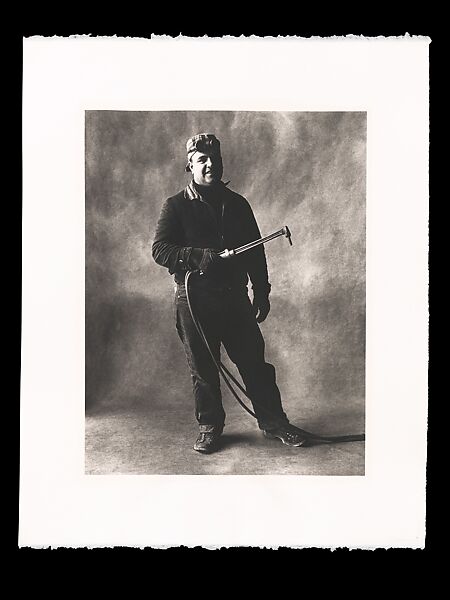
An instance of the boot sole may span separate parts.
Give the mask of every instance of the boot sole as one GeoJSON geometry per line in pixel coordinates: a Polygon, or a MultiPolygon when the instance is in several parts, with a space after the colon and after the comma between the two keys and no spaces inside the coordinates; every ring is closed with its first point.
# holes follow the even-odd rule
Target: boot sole
{"type": "Polygon", "coordinates": [[[214,453],[217,449],[218,451],[218,444],[208,448],[201,448],[193,447],[194,451],[204,454],[209,454],[214,453]]]}
{"type": "Polygon", "coordinates": [[[292,444],[288,442],[287,442],[281,437],[275,435],[268,432],[264,431],[264,436],[269,439],[275,439],[280,441],[285,445],[292,447],[300,447],[305,445],[307,441],[308,440],[303,440],[301,443],[297,444],[292,444]]]}

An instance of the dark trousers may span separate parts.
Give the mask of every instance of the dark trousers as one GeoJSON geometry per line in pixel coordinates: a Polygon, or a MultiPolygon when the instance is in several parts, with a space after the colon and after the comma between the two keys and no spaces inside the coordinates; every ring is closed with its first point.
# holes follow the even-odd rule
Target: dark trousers
{"type": "MultiPolygon", "coordinates": [[[[194,313],[201,324],[215,359],[220,360],[221,343],[232,362],[237,366],[246,390],[252,401],[254,411],[261,429],[271,429],[287,425],[288,419],[282,408],[280,393],[276,383],[275,368],[265,361],[264,354],[265,344],[245,288],[236,290],[189,286],[189,294],[194,313]]],[[[178,284],[175,300],[176,328],[183,343],[192,379],[195,404],[195,414],[199,424],[221,428],[226,420],[222,401],[219,375],[217,369],[192,320],[186,298],[186,291],[183,284],[178,284]]]]}

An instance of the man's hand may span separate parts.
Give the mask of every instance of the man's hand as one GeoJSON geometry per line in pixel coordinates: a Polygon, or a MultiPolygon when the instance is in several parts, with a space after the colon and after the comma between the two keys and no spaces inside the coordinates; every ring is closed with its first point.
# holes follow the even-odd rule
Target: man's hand
{"type": "Polygon", "coordinates": [[[205,274],[209,271],[213,270],[215,265],[216,265],[223,260],[214,249],[206,248],[207,249],[197,248],[193,248],[190,254],[189,261],[189,267],[194,270],[199,270],[205,274]]]}
{"type": "Polygon", "coordinates": [[[258,323],[262,323],[266,318],[270,310],[270,303],[269,298],[267,294],[261,294],[255,293],[252,304],[253,308],[254,314],[258,323]]]}

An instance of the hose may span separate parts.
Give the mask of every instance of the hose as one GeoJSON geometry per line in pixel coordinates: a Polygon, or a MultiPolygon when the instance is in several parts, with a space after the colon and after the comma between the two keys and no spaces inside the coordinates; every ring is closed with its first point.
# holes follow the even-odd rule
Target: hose
{"type": "MultiPolygon", "coordinates": [[[[201,339],[205,345],[220,375],[228,388],[234,397],[244,410],[253,417],[257,419],[256,415],[242,400],[234,389],[229,379],[233,382],[238,389],[251,401],[253,405],[270,417],[275,417],[267,408],[260,405],[250,397],[245,389],[220,360],[217,360],[212,351],[200,322],[196,317],[193,309],[189,292],[189,280],[192,275],[200,272],[198,271],[187,271],[185,277],[185,286],[187,303],[192,320],[197,331],[201,339]]],[[[299,428],[294,425],[289,424],[288,430],[303,436],[306,440],[302,446],[320,443],[335,443],[361,441],[365,441],[365,434],[361,434],[334,436],[325,436],[316,434],[299,428]]]]}

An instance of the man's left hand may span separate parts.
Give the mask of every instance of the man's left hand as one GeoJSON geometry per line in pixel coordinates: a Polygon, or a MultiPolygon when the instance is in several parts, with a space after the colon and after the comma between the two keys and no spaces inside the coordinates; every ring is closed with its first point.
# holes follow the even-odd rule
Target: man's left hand
{"type": "Polygon", "coordinates": [[[262,323],[266,318],[269,313],[270,309],[270,303],[269,299],[267,295],[254,295],[253,302],[252,304],[253,308],[254,314],[258,323],[262,323]]]}

